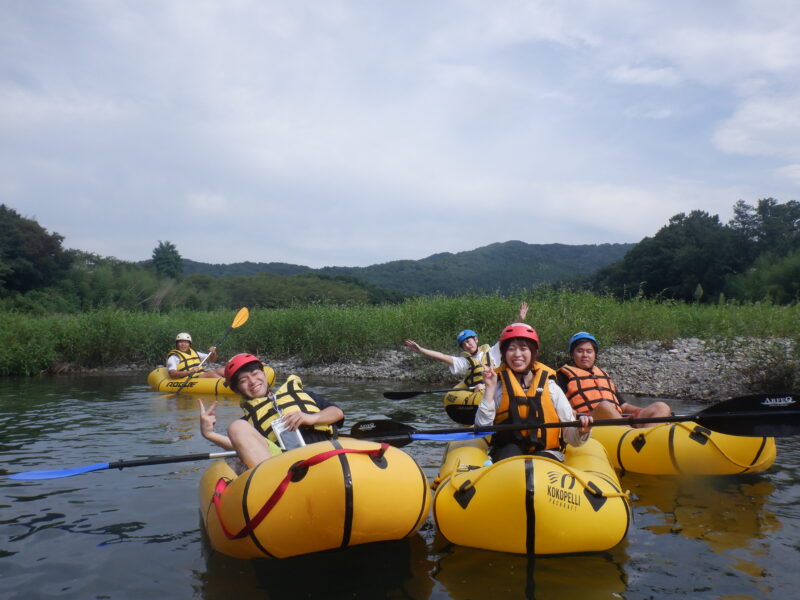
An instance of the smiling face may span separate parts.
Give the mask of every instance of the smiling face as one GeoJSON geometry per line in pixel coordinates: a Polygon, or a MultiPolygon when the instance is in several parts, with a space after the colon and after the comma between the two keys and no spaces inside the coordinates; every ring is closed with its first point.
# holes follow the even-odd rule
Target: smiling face
{"type": "Polygon", "coordinates": [[[249,364],[235,374],[235,386],[239,393],[248,398],[259,398],[267,396],[269,390],[269,386],[266,375],[260,364],[254,363],[251,368],[249,364]]]}
{"type": "Polygon", "coordinates": [[[576,344],[573,348],[571,355],[574,364],[579,368],[587,371],[591,370],[595,363],[596,359],[596,353],[594,345],[591,341],[585,340],[576,344]]]}
{"type": "Polygon", "coordinates": [[[504,352],[503,357],[505,363],[510,369],[516,373],[523,373],[530,369],[531,364],[535,361],[538,350],[532,342],[519,338],[515,338],[509,342],[504,352]]]}
{"type": "Polygon", "coordinates": [[[464,340],[460,345],[463,350],[471,355],[473,355],[477,352],[478,348],[478,337],[471,337],[464,340]]]}
{"type": "Polygon", "coordinates": [[[176,346],[178,350],[185,353],[188,352],[189,348],[191,347],[191,343],[187,340],[180,340],[176,342],[176,346]]]}

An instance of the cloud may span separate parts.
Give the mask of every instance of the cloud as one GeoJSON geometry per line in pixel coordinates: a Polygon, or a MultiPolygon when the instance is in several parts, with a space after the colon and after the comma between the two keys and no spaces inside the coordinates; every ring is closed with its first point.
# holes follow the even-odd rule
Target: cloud
{"type": "Polygon", "coordinates": [[[776,175],[781,178],[785,178],[797,186],[800,186],[800,164],[796,163],[794,164],[787,165],[776,170],[776,175]]]}
{"type": "Polygon", "coordinates": [[[5,6],[0,45],[0,201],[42,219],[45,226],[66,236],[66,244],[127,259],[146,259],[159,239],[173,241],[185,257],[206,261],[271,260],[309,264],[360,264],[460,250],[498,241],[631,241],[653,233],[674,213],[698,208],[718,212],[738,200],[796,191],[798,84],[797,12],[782,2],[671,3],[662,5],[628,0],[399,3],[248,1],[225,3],[177,0],[168,4],[65,2],[43,9],[33,2],[5,6]]]}
{"type": "Polygon", "coordinates": [[[621,66],[612,70],[611,75],[612,80],[625,84],[648,85],[671,87],[680,84],[682,79],[676,69],[668,67],[657,68],[649,67],[639,67],[621,66]]]}
{"type": "Polygon", "coordinates": [[[757,97],[748,100],[741,105],[730,118],[721,123],[714,134],[714,143],[724,152],[751,155],[773,156],[792,161],[800,161],[800,93],[791,96],[775,97],[757,97]]]}

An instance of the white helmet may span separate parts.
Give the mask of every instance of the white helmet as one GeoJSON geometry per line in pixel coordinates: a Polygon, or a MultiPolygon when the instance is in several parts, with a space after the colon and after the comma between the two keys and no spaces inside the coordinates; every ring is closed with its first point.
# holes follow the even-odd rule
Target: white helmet
{"type": "Polygon", "coordinates": [[[190,334],[185,332],[182,332],[177,334],[175,340],[176,342],[181,341],[186,341],[190,342],[190,345],[192,343],[192,339],[190,334]]]}

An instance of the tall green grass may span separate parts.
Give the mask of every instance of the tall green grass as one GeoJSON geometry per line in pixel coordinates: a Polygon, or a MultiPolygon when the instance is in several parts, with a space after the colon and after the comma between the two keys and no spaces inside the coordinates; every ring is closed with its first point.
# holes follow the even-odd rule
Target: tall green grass
{"type": "MultiPolygon", "coordinates": [[[[398,305],[338,307],[314,305],[283,309],[251,311],[249,321],[229,335],[219,354],[224,358],[243,350],[271,358],[299,357],[308,364],[367,359],[388,348],[399,349],[408,337],[427,347],[456,354],[455,334],[463,328],[478,330],[482,343],[493,343],[504,326],[515,320],[520,301],[527,300],[531,306],[526,320],[538,330],[542,344],[542,359],[549,364],[557,364],[564,358],[566,341],[577,330],[591,331],[604,347],[656,339],[666,344],[675,338],[686,337],[730,341],[743,337],[787,337],[800,341],[800,306],[777,306],[768,303],[703,305],[635,300],[623,302],[594,294],[557,291],[537,291],[512,297],[493,295],[414,299],[398,305]]],[[[161,364],[178,331],[190,331],[199,350],[212,345],[230,326],[236,311],[199,312],[190,310],[155,313],[102,310],[72,315],[33,316],[14,313],[0,313],[0,375],[28,375],[57,370],[65,366],[98,367],[132,363],[146,367],[161,364]]]]}

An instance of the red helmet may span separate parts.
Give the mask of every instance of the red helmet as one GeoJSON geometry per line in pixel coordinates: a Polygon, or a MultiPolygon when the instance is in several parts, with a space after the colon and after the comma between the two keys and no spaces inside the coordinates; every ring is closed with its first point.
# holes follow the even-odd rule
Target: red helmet
{"type": "Polygon", "coordinates": [[[521,338],[533,341],[538,349],[539,343],[539,338],[537,333],[530,325],[523,323],[515,323],[506,327],[501,333],[499,340],[502,350],[509,343],[511,339],[517,338],[521,338]]]}
{"type": "Polygon", "coordinates": [[[235,375],[245,366],[250,364],[257,363],[261,366],[264,364],[254,355],[246,353],[242,353],[234,356],[228,361],[224,369],[225,380],[229,387],[234,391],[238,391],[234,381],[235,375]]]}

